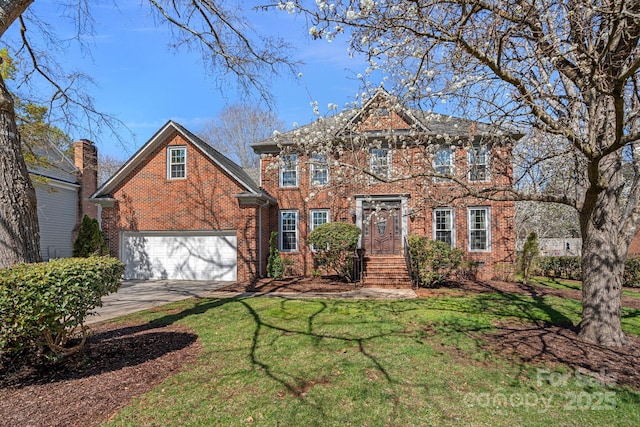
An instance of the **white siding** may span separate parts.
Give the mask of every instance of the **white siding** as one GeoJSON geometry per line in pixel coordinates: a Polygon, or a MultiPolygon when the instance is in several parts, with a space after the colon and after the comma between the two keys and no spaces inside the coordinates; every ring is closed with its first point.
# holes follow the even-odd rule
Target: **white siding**
{"type": "Polygon", "coordinates": [[[78,191],[76,185],[60,185],[53,181],[47,183],[35,182],[39,225],[40,231],[40,245],[43,261],[47,261],[52,258],[72,257],[73,233],[76,223],[78,204],[78,191]]]}

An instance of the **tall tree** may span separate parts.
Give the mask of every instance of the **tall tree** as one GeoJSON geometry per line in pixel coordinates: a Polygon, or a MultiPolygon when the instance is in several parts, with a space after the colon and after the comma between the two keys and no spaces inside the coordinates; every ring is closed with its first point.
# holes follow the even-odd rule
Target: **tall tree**
{"type": "Polygon", "coordinates": [[[351,34],[351,48],[368,56],[373,71],[383,68],[400,91],[423,103],[448,102],[465,115],[505,126],[517,125],[566,142],[561,149],[542,152],[531,164],[543,162],[563,151],[573,160],[571,164],[572,187],[564,194],[545,191],[544,182],[528,188],[513,187],[480,192],[478,197],[549,202],[571,206],[578,212],[583,246],[583,274],[581,338],[614,347],[626,342],[621,326],[621,280],[629,245],[640,224],[640,133],[639,124],[640,90],[638,70],[640,66],[640,2],[633,0],[600,0],[589,2],[578,0],[418,0],[407,2],[380,0],[345,0],[309,2],[299,0],[281,8],[297,7],[311,22],[310,34],[315,38],[332,38],[342,33],[351,34]],[[630,181],[625,180],[622,165],[629,162],[634,172],[630,181]]]}
{"type": "MultiPolygon", "coordinates": [[[[194,47],[201,49],[205,63],[214,70],[235,76],[240,87],[248,91],[256,89],[265,101],[270,101],[269,83],[271,74],[294,66],[288,58],[288,45],[280,39],[258,36],[236,3],[204,0],[192,0],[180,2],[160,0],[149,0],[149,6],[160,22],[167,23],[173,31],[177,48],[194,47]]],[[[36,210],[35,192],[29,177],[22,152],[16,117],[14,101],[4,79],[0,75],[0,268],[20,263],[39,261],[39,234],[36,210]]],[[[95,109],[91,98],[78,87],[82,75],[75,73],[65,75],[62,82],[57,79],[59,67],[46,52],[37,50],[30,41],[28,29],[41,30],[43,35],[50,39],[53,26],[27,11],[33,0],[0,0],[0,40],[6,43],[6,33],[11,25],[19,25],[20,46],[15,46],[10,55],[23,58],[21,63],[26,81],[37,76],[51,85],[53,94],[47,103],[49,112],[64,116],[68,123],[86,123],[83,129],[91,134],[94,127],[114,127],[107,117],[95,109]],[[82,116],[80,120],[76,115],[78,110],[82,116]]],[[[60,7],[68,7],[77,18],[78,32],[76,39],[81,42],[92,30],[91,1],[81,0],[72,4],[60,1],[60,7]]],[[[55,41],[48,46],[59,46],[55,41]]]]}
{"type": "Polygon", "coordinates": [[[259,165],[259,158],[248,144],[269,138],[277,130],[284,129],[284,123],[271,111],[262,109],[259,105],[235,104],[224,107],[217,118],[206,123],[198,135],[204,140],[219,151],[231,158],[243,167],[256,169],[259,165]]]}

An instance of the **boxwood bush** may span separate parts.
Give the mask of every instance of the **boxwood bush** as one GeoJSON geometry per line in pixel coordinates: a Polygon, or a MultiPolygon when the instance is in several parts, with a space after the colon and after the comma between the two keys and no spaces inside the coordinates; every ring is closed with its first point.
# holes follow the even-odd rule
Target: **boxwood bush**
{"type": "Polygon", "coordinates": [[[57,259],[44,263],[24,264],[0,270],[0,352],[6,353],[27,348],[50,349],[56,357],[65,357],[81,349],[86,338],[84,322],[93,309],[102,305],[101,298],[110,293],[117,291],[125,267],[118,259],[110,257],[80,258],[57,259]],[[82,339],[79,344],[69,346],[69,339],[78,330],[82,330],[82,339]]]}
{"type": "Polygon", "coordinates": [[[333,271],[341,277],[351,282],[353,281],[353,268],[354,258],[358,240],[361,232],[360,228],[353,224],[338,222],[330,222],[318,226],[308,236],[307,242],[313,249],[313,256],[318,265],[322,265],[333,271]]]}
{"type": "Polygon", "coordinates": [[[411,235],[408,239],[408,245],[411,262],[411,267],[413,275],[418,275],[417,279],[422,286],[429,287],[436,286],[449,278],[452,273],[456,272],[463,262],[463,253],[460,249],[452,248],[449,244],[435,240],[431,240],[423,236],[411,235]]]}

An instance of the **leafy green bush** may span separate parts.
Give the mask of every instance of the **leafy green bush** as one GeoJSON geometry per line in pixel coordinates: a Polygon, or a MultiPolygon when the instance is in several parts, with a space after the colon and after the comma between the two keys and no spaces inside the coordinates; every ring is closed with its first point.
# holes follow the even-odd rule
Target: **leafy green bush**
{"type": "Polygon", "coordinates": [[[269,254],[267,264],[267,277],[278,279],[283,277],[285,267],[283,263],[282,259],[278,250],[278,232],[271,232],[269,243],[269,254]]]}
{"type": "Polygon", "coordinates": [[[630,287],[640,287],[640,257],[633,258],[629,258],[626,260],[623,281],[623,286],[630,287]]]}
{"type": "Polygon", "coordinates": [[[57,357],[64,357],[81,349],[86,339],[84,321],[93,309],[102,305],[101,298],[110,293],[117,291],[125,267],[118,259],[110,257],[80,258],[56,259],[46,263],[24,264],[0,270],[0,351],[10,352],[26,348],[42,348],[46,346],[52,350],[57,357]],[[78,328],[82,330],[82,340],[77,346],[67,347],[69,339],[78,328]]]}
{"type": "Polygon", "coordinates": [[[332,222],[323,224],[315,228],[308,236],[307,242],[314,250],[313,256],[318,265],[322,265],[332,270],[341,277],[351,282],[353,281],[353,268],[354,258],[358,240],[361,232],[360,228],[353,224],[338,222],[332,222]]]}
{"type": "Polygon", "coordinates": [[[73,246],[73,257],[83,257],[108,255],[108,248],[105,241],[104,236],[100,228],[98,221],[85,215],[80,225],[78,235],[73,246]]]}
{"type": "Polygon", "coordinates": [[[418,279],[423,286],[430,287],[436,286],[444,281],[454,272],[460,267],[463,261],[463,252],[443,242],[429,239],[423,236],[411,235],[408,239],[409,252],[411,260],[411,267],[413,272],[418,275],[418,279]]]}
{"type": "Polygon", "coordinates": [[[556,257],[544,256],[537,259],[535,274],[551,278],[562,278],[574,280],[581,280],[581,257],[575,256],[568,256],[556,257]]]}

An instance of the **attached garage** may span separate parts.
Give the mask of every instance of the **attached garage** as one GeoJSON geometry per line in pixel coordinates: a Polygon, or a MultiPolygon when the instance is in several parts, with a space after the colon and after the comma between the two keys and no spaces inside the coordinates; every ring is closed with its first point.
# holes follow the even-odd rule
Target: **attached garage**
{"type": "Polygon", "coordinates": [[[146,231],[134,232],[124,231],[121,236],[121,258],[126,267],[125,279],[158,279],[235,281],[237,277],[237,239],[235,231],[207,232],[173,231],[169,232],[158,232],[146,231]]]}

